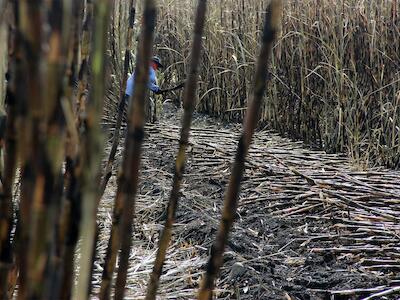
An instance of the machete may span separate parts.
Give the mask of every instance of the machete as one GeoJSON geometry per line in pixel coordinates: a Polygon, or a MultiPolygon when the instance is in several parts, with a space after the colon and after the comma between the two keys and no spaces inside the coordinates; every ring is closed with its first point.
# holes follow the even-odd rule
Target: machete
{"type": "Polygon", "coordinates": [[[160,90],[159,93],[160,94],[162,94],[177,90],[184,87],[185,82],[181,82],[181,83],[174,87],[160,90]]]}

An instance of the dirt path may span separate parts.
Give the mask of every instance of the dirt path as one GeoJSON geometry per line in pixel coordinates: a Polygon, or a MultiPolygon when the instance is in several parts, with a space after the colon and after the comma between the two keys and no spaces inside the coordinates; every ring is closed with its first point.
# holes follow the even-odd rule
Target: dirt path
{"type": "MultiPolygon", "coordinates": [[[[376,295],[374,299],[391,299],[396,297],[392,289],[400,285],[400,221],[400,172],[382,170],[354,171],[346,158],[308,149],[299,142],[294,142],[267,131],[257,133],[249,156],[236,223],[225,256],[224,268],[217,284],[218,288],[217,295],[219,299],[358,299],[384,291],[388,291],[389,297],[376,295]]],[[[173,240],[165,268],[160,291],[160,299],[195,299],[196,292],[219,221],[224,191],[230,172],[230,167],[235,152],[240,126],[223,126],[208,118],[197,116],[193,126],[189,156],[173,240]]],[[[135,233],[129,276],[127,299],[141,299],[145,292],[148,275],[151,271],[157,247],[157,239],[163,223],[161,219],[172,182],[174,158],[178,147],[179,119],[176,113],[171,112],[156,124],[148,126],[142,168],[140,193],[136,210],[135,233]]],[[[116,183],[113,176],[100,210],[103,230],[99,251],[102,258],[106,247],[116,183]]],[[[100,281],[101,268],[99,261],[97,277],[100,281]]]]}

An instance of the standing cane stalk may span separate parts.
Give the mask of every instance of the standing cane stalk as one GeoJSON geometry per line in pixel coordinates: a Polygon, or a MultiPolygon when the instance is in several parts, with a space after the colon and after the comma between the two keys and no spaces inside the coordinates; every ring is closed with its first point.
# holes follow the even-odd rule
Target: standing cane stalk
{"type": "Polygon", "coordinates": [[[64,17],[69,15],[69,6],[64,6],[61,1],[52,1],[45,5],[50,32],[45,40],[49,46],[47,52],[43,46],[41,57],[42,62],[41,87],[45,87],[42,95],[44,107],[45,121],[45,131],[41,132],[44,136],[42,144],[40,144],[39,160],[42,170],[38,182],[43,181],[44,194],[39,198],[35,199],[34,206],[32,210],[30,255],[29,259],[31,271],[29,297],[38,298],[55,298],[55,286],[52,281],[56,272],[55,253],[57,247],[55,241],[57,220],[60,211],[63,187],[62,165],[64,157],[64,148],[66,133],[64,116],[62,112],[61,99],[63,92],[63,80],[66,67],[67,54],[66,47],[69,37],[68,31],[64,30],[64,24],[70,21],[64,17]]]}
{"type": "Polygon", "coordinates": [[[73,259],[76,245],[78,238],[78,234],[80,219],[80,201],[77,182],[78,174],[78,154],[79,136],[75,121],[72,104],[73,94],[77,77],[77,72],[79,65],[78,59],[79,55],[80,40],[82,29],[82,19],[84,6],[81,0],[71,0],[71,25],[69,28],[71,37],[69,41],[68,50],[68,60],[66,74],[64,98],[62,100],[63,113],[66,119],[67,135],[65,150],[66,154],[65,171],[65,178],[66,178],[64,199],[59,222],[58,235],[59,250],[57,254],[60,266],[58,272],[57,277],[58,298],[64,300],[71,298],[71,292],[73,272],[73,259]]]}
{"type": "Polygon", "coordinates": [[[21,43],[17,56],[15,79],[19,84],[16,94],[18,106],[18,135],[22,175],[20,209],[18,245],[19,280],[18,299],[27,299],[30,287],[37,282],[35,276],[37,269],[43,267],[36,264],[37,260],[29,259],[30,253],[25,249],[31,245],[30,235],[34,230],[31,225],[32,217],[37,211],[33,214],[32,209],[40,209],[44,196],[45,171],[43,167],[45,142],[46,116],[43,107],[43,95],[40,83],[41,74],[40,69],[40,61],[42,53],[42,42],[43,34],[41,0],[34,1],[22,0],[14,5],[17,21],[17,34],[21,43]]]}
{"type": "MultiPolygon", "coordinates": [[[[6,93],[7,116],[6,121],[4,156],[4,165],[3,188],[0,195],[0,227],[2,230],[0,233],[0,299],[7,299],[7,295],[8,291],[7,287],[8,281],[8,275],[13,266],[13,260],[14,256],[11,241],[11,232],[14,224],[12,190],[15,176],[17,161],[17,150],[16,127],[15,121],[16,119],[16,99],[15,95],[16,91],[16,82],[14,78],[7,86],[6,93]]],[[[15,53],[13,53],[8,64],[9,72],[14,64],[15,57],[15,53]]],[[[9,48],[15,47],[16,38],[12,39],[9,36],[9,40],[12,41],[14,45],[9,45],[9,48]]]]}
{"type": "Polygon", "coordinates": [[[251,102],[245,118],[243,131],[239,141],[234,164],[227,191],[225,195],[224,206],[222,214],[222,218],[217,235],[211,250],[211,255],[208,262],[205,276],[202,282],[200,290],[198,295],[198,299],[203,300],[211,299],[215,284],[215,280],[223,263],[223,254],[228,238],[229,233],[232,227],[238,204],[238,197],[245,167],[245,161],[252,138],[259,119],[259,112],[266,86],[268,71],[268,62],[271,55],[273,44],[277,34],[281,17],[282,4],[281,0],[272,0],[268,7],[263,31],[261,52],[259,56],[256,71],[253,98],[251,102]]]}
{"type": "Polygon", "coordinates": [[[92,5],[84,3],[78,0],[73,0],[73,25],[72,29],[73,33],[72,45],[70,47],[70,58],[68,74],[68,85],[66,88],[65,101],[63,101],[64,112],[68,129],[68,135],[66,149],[66,164],[65,164],[67,180],[63,211],[61,216],[60,233],[60,240],[63,244],[63,248],[60,254],[62,258],[60,299],[66,300],[71,298],[74,270],[74,257],[76,245],[79,237],[79,229],[81,217],[81,196],[79,180],[82,170],[79,157],[79,135],[77,123],[73,112],[74,102],[73,92],[76,78],[79,78],[77,103],[87,84],[88,72],[86,65],[90,45],[89,41],[81,45],[81,40],[83,36],[89,36],[88,22],[91,26],[92,5]],[[86,11],[85,23],[83,25],[83,11],[86,11]],[[82,56],[83,61],[79,61],[79,56],[82,56]]]}
{"type": "Polygon", "coordinates": [[[111,283],[117,257],[118,250],[122,247],[120,265],[117,281],[116,294],[115,299],[123,299],[129,255],[131,244],[132,227],[135,201],[138,185],[138,179],[141,151],[144,135],[144,110],[145,102],[148,97],[147,84],[149,76],[149,63],[151,56],[155,23],[156,19],[156,5],[154,0],[146,0],[144,4],[143,21],[143,25],[139,45],[137,63],[135,73],[135,88],[130,105],[128,117],[128,131],[125,143],[125,148],[122,169],[118,179],[118,186],[113,215],[113,223],[105,260],[100,295],[100,299],[109,299],[111,290],[111,283]],[[122,236],[125,236],[122,244],[122,236]]]}
{"type": "MultiPolygon", "coordinates": [[[[65,106],[66,99],[71,99],[72,90],[68,79],[69,74],[71,74],[71,57],[72,47],[75,38],[75,34],[72,29],[76,24],[73,16],[77,9],[77,0],[73,1],[52,1],[50,7],[49,18],[52,31],[50,38],[50,45],[53,50],[49,52],[49,70],[47,74],[49,84],[53,84],[58,88],[48,95],[56,98],[56,103],[49,121],[48,138],[48,146],[49,156],[52,157],[52,163],[55,177],[54,194],[52,201],[52,205],[47,210],[51,212],[52,240],[52,246],[49,265],[46,271],[46,287],[47,293],[44,298],[58,298],[61,286],[62,266],[62,254],[65,248],[64,241],[61,230],[63,204],[65,200],[64,193],[64,175],[61,169],[67,150],[67,136],[71,126],[67,126],[65,106]],[[58,41],[60,48],[56,48],[53,41],[58,41]]],[[[53,91],[50,87],[49,91],[53,91]]]]}
{"type": "MultiPolygon", "coordinates": [[[[108,183],[112,175],[113,165],[117,151],[120,140],[120,136],[121,126],[125,110],[126,104],[125,92],[127,77],[129,69],[130,61],[130,51],[132,47],[133,39],[133,32],[136,9],[136,0],[130,0],[128,8],[129,12],[128,21],[128,30],[126,44],[124,66],[120,88],[120,101],[118,106],[116,124],[115,122],[114,134],[113,138],[112,145],[106,165],[104,175],[100,185],[100,189],[98,197],[98,206],[104,193],[108,183]]],[[[97,224],[97,234],[100,235],[100,230],[97,224]]]]}
{"type": "Polygon", "coordinates": [[[120,131],[124,113],[126,105],[125,93],[128,71],[129,71],[130,57],[130,51],[132,47],[133,39],[133,31],[134,27],[136,0],[130,0],[128,9],[129,9],[128,31],[126,43],[124,66],[121,83],[120,90],[120,95],[119,97],[120,101],[118,106],[117,117],[115,125],[112,145],[109,156],[106,166],[105,174],[103,180],[101,184],[100,191],[99,202],[107,186],[108,182],[112,175],[112,169],[120,139],[120,131]]]}
{"type": "Polygon", "coordinates": [[[195,103],[198,77],[198,67],[200,60],[202,45],[202,38],[207,4],[207,0],[199,0],[197,10],[194,31],[194,36],[191,53],[191,62],[187,80],[185,85],[184,96],[184,112],[183,116],[181,134],[178,153],[175,164],[175,169],[173,181],[173,186],[170,195],[167,210],[167,219],[164,228],[160,237],[157,254],[153,269],[148,286],[146,300],[155,299],[163,266],[165,260],[166,254],[172,235],[172,227],[174,223],[179,197],[179,193],[184,171],[186,158],[186,150],[188,144],[193,112],[195,107],[195,103]]]}
{"type": "Polygon", "coordinates": [[[145,107],[149,100],[147,85],[149,77],[149,62],[151,57],[155,25],[156,21],[156,0],[146,0],[144,10],[143,27],[140,38],[135,76],[135,87],[130,106],[128,120],[128,131],[126,145],[126,158],[125,162],[129,172],[123,172],[128,176],[121,178],[121,181],[124,203],[120,234],[125,237],[122,239],[118,273],[116,282],[115,293],[115,299],[123,300],[129,263],[129,257],[132,240],[132,231],[135,203],[139,179],[139,171],[142,145],[144,137],[145,107]]]}
{"type": "Polygon", "coordinates": [[[100,177],[101,156],[103,140],[100,123],[101,119],[102,108],[106,90],[105,85],[106,63],[105,56],[107,48],[107,33],[109,16],[112,5],[112,0],[99,0],[95,2],[94,11],[94,27],[91,63],[92,88],[87,109],[87,118],[84,124],[85,130],[81,152],[81,159],[83,171],[80,178],[82,186],[81,192],[82,206],[81,239],[82,239],[81,252],[79,267],[80,267],[77,286],[74,292],[74,299],[87,299],[89,291],[93,249],[93,245],[95,240],[98,190],[98,184],[100,177]]]}
{"type": "Polygon", "coordinates": [[[84,124],[86,119],[87,111],[86,113],[87,92],[89,89],[89,84],[90,54],[92,53],[92,49],[93,19],[94,8],[93,0],[86,0],[85,5],[85,17],[83,23],[82,33],[82,37],[80,49],[81,61],[79,69],[78,78],[78,87],[76,103],[73,103],[75,108],[76,118],[77,125],[80,133],[84,132],[84,124]]]}

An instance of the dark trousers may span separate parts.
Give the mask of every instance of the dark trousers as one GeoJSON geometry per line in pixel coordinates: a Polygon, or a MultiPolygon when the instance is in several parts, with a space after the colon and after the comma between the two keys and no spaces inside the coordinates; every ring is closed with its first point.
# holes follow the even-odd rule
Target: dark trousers
{"type": "MultiPolygon", "coordinates": [[[[146,122],[154,123],[156,120],[156,104],[154,99],[150,97],[149,96],[147,104],[146,102],[145,105],[145,111],[146,117],[145,115],[146,122]]],[[[125,94],[123,103],[121,103],[121,105],[123,104],[124,106],[124,119],[126,122],[127,118],[127,112],[129,108],[129,102],[130,96],[126,94],[125,94]]],[[[123,109],[123,108],[120,107],[120,109],[123,109]]]]}

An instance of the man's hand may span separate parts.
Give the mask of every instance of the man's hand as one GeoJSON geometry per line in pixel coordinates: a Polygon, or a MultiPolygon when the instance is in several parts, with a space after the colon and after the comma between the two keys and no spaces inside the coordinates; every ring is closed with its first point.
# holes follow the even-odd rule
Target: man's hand
{"type": "Polygon", "coordinates": [[[158,90],[154,93],[157,94],[163,94],[177,90],[184,87],[185,82],[183,82],[174,87],[161,90],[161,89],[158,90]]]}

